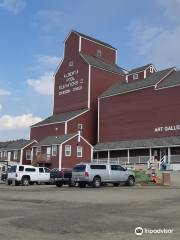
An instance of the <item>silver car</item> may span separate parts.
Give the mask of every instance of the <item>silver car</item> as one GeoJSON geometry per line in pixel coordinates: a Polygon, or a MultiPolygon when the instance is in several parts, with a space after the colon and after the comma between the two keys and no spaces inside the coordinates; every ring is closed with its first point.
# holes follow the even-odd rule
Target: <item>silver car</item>
{"type": "Polygon", "coordinates": [[[104,164],[86,163],[76,164],[72,171],[72,182],[80,184],[79,185],[79,187],[86,187],[86,185],[90,185],[94,187],[100,187],[102,184],[107,183],[111,183],[115,186],[119,186],[121,182],[122,183],[125,183],[130,186],[133,186],[135,182],[135,175],[133,171],[123,167],[121,165],[115,164],[104,164]]]}

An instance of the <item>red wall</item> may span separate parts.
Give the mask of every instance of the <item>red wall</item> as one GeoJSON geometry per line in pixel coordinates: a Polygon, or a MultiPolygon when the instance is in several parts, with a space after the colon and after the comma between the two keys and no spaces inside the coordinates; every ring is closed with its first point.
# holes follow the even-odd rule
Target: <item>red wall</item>
{"type": "Polygon", "coordinates": [[[63,144],[62,145],[62,168],[71,168],[76,164],[82,162],[90,162],[91,160],[91,148],[85,141],[81,139],[80,143],[79,141],[78,143],[78,137],[76,137],[63,144]],[[70,157],[66,157],[65,154],[65,145],[71,145],[71,155],[70,157]],[[79,146],[83,146],[83,157],[77,157],[77,143],[79,146]]]}
{"type": "MultiPolygon", "coordinates": [[[[137,73],[138,75],[138,79],[133,80],[135,79],[133,79],[133,74],[129,75],[128,78],[128,82],[138,81],[136,80],[140,79],[144,79],[144,71],[137,73]]],[[[135,73],[134,72],[134,74],[135,74],[135,73]]]]}
{"type": "Polygon", "coordinates": [[[81,38],[81,52],[91,56],[97,56],[97,51],[98,49],[101,50],[101,58],[105,60],[107,62],[113,64],[115,64],[116,58],[116,51],[112,49],[99,44],[88,40],[83,38],[81,38]]]}
{"type": "Polygon", "coordinates": [[[79,109],[87,108],[88,104],[88,77],[89,71],[88,65],[79,55],[79,40],[78,36],[73,33],[72,33],[65,43],[65,56],[63,62],[55,76],[54,102],[54,114],[58,114],[58,113],[71,111],[79,109]],[[63,75],[71,72],[75,70],[78,70],[78,74],[73,75],[74,78],[75,79],[71,81],[68,77],[63,77],[65,76],[63,75]],[[77,82],[78,80],[78,84],[73,86],[66,87],[63,89],[59,90],[59,86],[63,86],[64,84],[73,83],[77,82]],[[69,61],[73,61],[74,62],[74,66],[69,67],[68,65],[69,61]],[[63,91],[67,91],[66,90],[71,92],[64,94],[58,95],[63,91]],[[77,91],[73,91],[77,87],[82,87],[82,89],[77,91]]]}
{"type": "Polygon", "coordinates": [[[38,141],[42,139],[47,137],[48,136],[54,136],[58,135],[56,136],[63,135],[65,132],[65,128],[64,123],[60,123],[56,124],[53,124],[36,127],[32,127],[31,129],[31,133],[30,138],[32,140],[36,140],[38,141]],[[55,129],[58,128],[58,130],[55,129]]]}
{"type": "Polygon", "coordinates": [[[84,124],[83,125],[83,130],[81,134],[84,138],[92,144],[95,144],[96,142],[96,135],[97,137],[96,128],[96,124],[97,124],[95,112],[91,110],[72,120],[67,123],[67,133],[76,133],[77,131],[77,127],[78,123],[84,124]]]}
{"type": "Polygon", "coordinates": [[[174,87],[161,90],[155,90],[152,88],[148,88],[143,90],[135,91],[130,93],[122,94],[107,98],[101,99],[100,110],[100,142],[113,141],[125,140],[134,139],[141,139],[161,137],[180,136],[180,131],[154,132],[155,128],[163,126],[175,125],[180,124],[180,114],[179,110],[180,106],[180,87],[174,87]]]}

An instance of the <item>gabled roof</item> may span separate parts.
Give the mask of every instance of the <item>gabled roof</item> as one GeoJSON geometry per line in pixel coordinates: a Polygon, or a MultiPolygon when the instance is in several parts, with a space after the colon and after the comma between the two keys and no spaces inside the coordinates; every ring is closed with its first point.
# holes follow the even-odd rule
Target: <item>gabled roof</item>
{"type": "Polygon", "coordinates": [[[102,41],[96,39],[87,35],[86,35],[74,30],[71,31],[73,32],[84,38],[85,38],[98,43],[105,46],[113,49],[116,50],[116,48],[115,48],[111,45],[102,41]]]}
{"type": "Polygon", "coordinates": [[[171,72],[174,68],[170,68],[160,71],[154,73],[148,77],[144,79],[134,81],[127,83],[124,80],[123,82],[121,81],[117,83],[103,93],[100,97],[105,97],[117,94],[120,94],[125,93],[131,91],[137,90],[143,88],[154,86],[162,79],[171,72]]]}
{"type": "Polygon", "coordinates": [[[8,144],[2,149],[4,150],[8,150],[6,151],[11,150],[19,150],[23,148],[32,142],[32,143],[34,142],[30,140],[20,139],[22,140],[17,140],[8,142],[8,144]]]}
{"type": "Polygon", "coordinates": [[[39,141],[35,146],[50,146],[55,144],[59,145],[57,144],[61,144],[67,140],[74,137],[78,135],[78,133],[74,133],[72,134],[68,134],[57,136],[49,136],[39,141]]]}
{"type": "Polygon", "coordinates": [[[151,66],[153,66],[153,64],[148,64],[137,68],[135,68],[129,71],[128,74],[132,74],[138,72],[144,71],[146,69],[151,66]]]}
{"type": "Polygon", "coordinates": [[[86,109],[82,109],[78,110],[69,112],[60,113],[60,114],[53,115],[45,119],[40,122],[38,122],[38,123],[31,126],[32,127],[36,127],[44,125],[51,124],[55,123],[64,122],[88,110],[86,109]]]}
{"type": "Polygon", "coordinates": [[[112,64],[105,62],[102,58],[94,57],[96,56],[91,56],[81,53],[80,54],[85,61],[89,64],[98,68],[101,68],[106,70],[112,72],[124,75],[125,74],[125,70],[117,65],[116,64],[112,64]]]}
{"type": "Polygon", "coordinates": [[[144,139],[138,140],[120,141],[112,142],[98,143],[98,144],[94,146],[94,151],[113,150],[133,149],[142,148],[148,148],[161,147],[176,146],[180,146],[180,138],[179,136],[177,137],[168,137],[160,138],[144,139]]]}
{"type": "Polygon", "coordinates": [[[159,89],[173,86],[180,85],[180,70],[176,71],[175,71],[166,78],[159,84],[157,88],[159,89]]]}

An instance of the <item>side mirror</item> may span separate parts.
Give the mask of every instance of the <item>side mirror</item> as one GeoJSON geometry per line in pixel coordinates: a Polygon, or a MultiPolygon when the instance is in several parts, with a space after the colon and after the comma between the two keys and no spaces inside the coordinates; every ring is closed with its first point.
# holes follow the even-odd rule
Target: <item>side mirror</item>
{"type": "Polygon", "coordinates": [[[124,171],[127,171],[127,167],[124,167],[124,171]]]}

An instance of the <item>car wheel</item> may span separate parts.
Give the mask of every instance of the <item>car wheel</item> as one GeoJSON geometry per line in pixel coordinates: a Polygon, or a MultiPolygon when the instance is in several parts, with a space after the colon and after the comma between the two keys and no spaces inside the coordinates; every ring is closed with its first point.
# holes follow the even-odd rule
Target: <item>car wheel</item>
{"type": "Polygon", "coordinates": [[[76,185],[76,183],[75,182],[69,181],[69,185],[68,183],[69,187],[75,187],[76,185]]]}
{"type": "Polygon", "coordinates": [[[17,181],[15,181],[15,186],[19,186],[19,182],[17,181]]]}
{"type": "Polygon", "coordinates": [[[12,181],[8,181],[7,184],[10,186],[12,183],[12,181]]]}
{"type": "Polygon", "coordinates": [[[128,179],[127,184],[129,186],[134,186],[135,182],[135,179],[134,178],[130,176],[128,179]]]}
{"type": "Polygon", "coordinates": [[[86,187],[86,183],[82,182],[80,182],[79,185],[80,188],[85,188],[86,187]]]}
{"type": "Polygon", "coordinates": [[[28,177],[23,177],[22,180],[22,185],[25,186],[29,186],[30,182],[28,177]]]}
{"type": "Polygon", "coordinates": [[[55,182],[56,186],[58,187],[62,187],[63,185],[63,183],[61,182],[55,182]]]}
{"type": "Polygon", "coordinates": [[[119,187],[120,183],[114,183],[113,186],[115,187],[119,187]]]}
{"type": "Polygon", "coordinates": [[[95,177],[93,180],[93,187],[98,188],[101,186],[101,179],[99,177],[95,177]]]}

